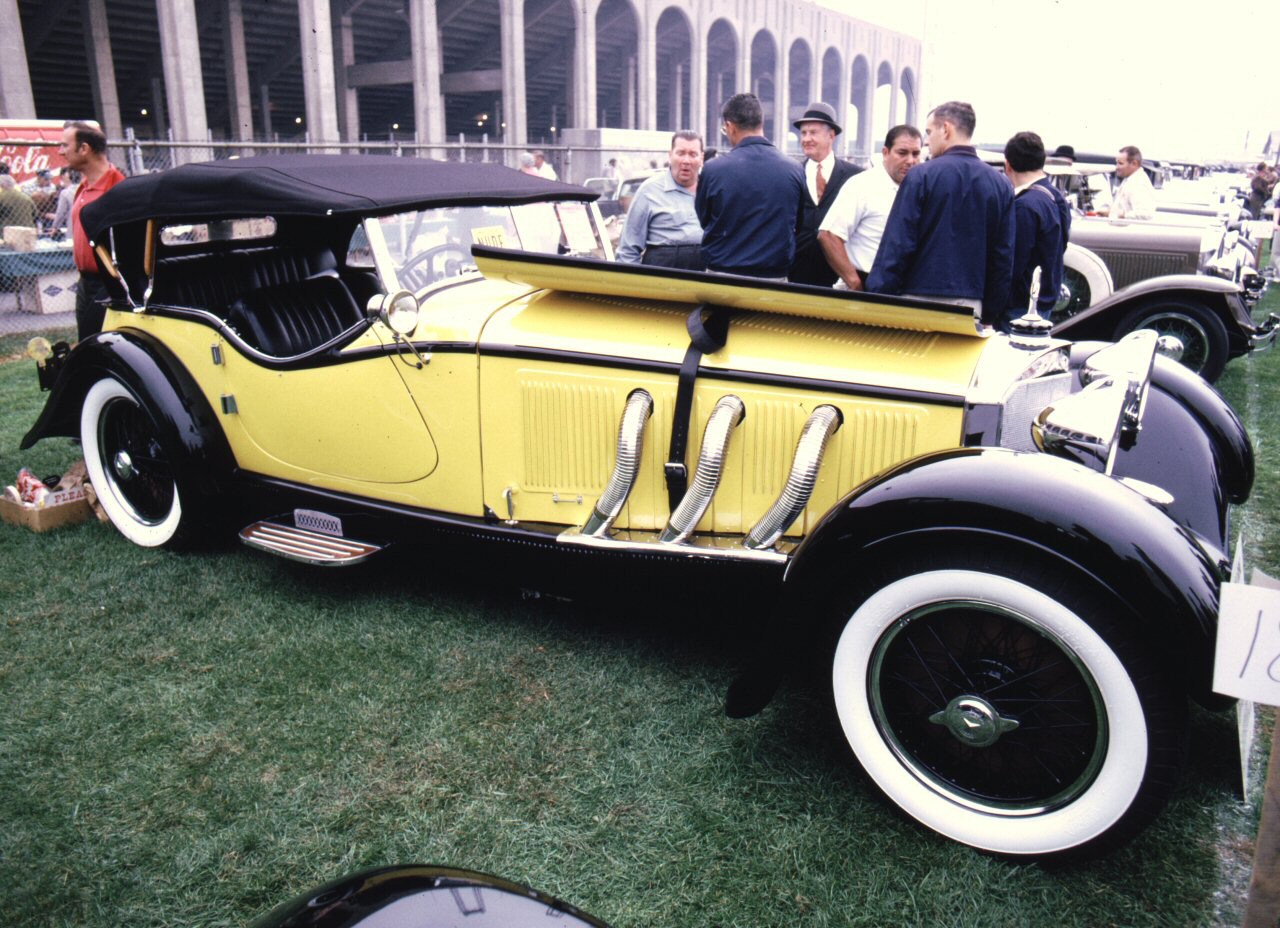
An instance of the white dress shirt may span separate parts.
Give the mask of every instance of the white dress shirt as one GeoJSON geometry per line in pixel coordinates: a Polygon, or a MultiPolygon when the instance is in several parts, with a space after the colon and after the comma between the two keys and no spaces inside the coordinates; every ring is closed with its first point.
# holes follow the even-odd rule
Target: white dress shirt
{"type": "Polygon", "coordinates": [[[1153,186],[1145,170],[1139,168],[1123,180],[1116,193],[1108,215],[1114,219],[1124,218],[1131,219],[1153,219],[1156,211],[1156,199],[1153,186]]]}
{"type": "Polygon", "coordinates": [[[876,165],[856,175],[845,182],[821,224],[820,231],[830,232],[844,241],[847,255],[855,267],[864,274],[870,272],[884,232],[888,216],[899,188],[882,165],[876,165]]]}
{"type": "Polygon", "coordinates": [[[821,163],[823,176],[826,183],[830,184],[835,162],[835,155],[832,151],[820,163],[807,158],[804,165],[808,192],[813,202],[817,204],[820,199],[817,192],[817,165],[821,163]]]}

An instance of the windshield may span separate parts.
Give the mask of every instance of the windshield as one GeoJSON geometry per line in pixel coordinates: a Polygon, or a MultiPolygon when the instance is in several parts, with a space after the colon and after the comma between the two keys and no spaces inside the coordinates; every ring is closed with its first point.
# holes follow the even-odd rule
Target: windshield
{"type": "Polygon", "coordinates": [[[567,201],[508,206],[474,206],[427,209],[368,219],[352,238],[347,263],[352,266],[376,267],[387,290],[403,287],[417,292],[440,281],[477,271],[470,251],[473,244],[543,253],[610,259],[609,246],[599,233],[591,203],[567,201]],[[379,260],[382,243],[386,250],[385,262],[379,260]]]}

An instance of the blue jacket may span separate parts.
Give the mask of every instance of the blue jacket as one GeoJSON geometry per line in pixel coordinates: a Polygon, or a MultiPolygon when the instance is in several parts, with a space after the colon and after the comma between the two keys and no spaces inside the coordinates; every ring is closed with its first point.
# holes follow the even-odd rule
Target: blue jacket
{"type": "Polygon", "coordinates": [[[1047,178],[1041,178],[1018,194],[1014,199],[1015,239],[1011,288],[1006,321],[1024,314],[1028,307],[1032,277],[1037,265],[1041,268],[1040,292],[1036,310],[1048,319],[1058,298],[1063,276],[1063,258],[1069,235],[1071,220],[1070,208],[1062,194],[1047,178]]]}
{"type": "Polygon", "coordinates": [[[698,183],[695,208],[703,229],[701,254],[708,269],[763,277],[785,277],[793,261],[798,208],[805,191],[804,174],[800,165],[780,153],[763,136],[747,136],[735,148],[704,165],[698,183]]]}
{"type": "Polygon", "coordinates": [[[1014,232],[1012,187],[1006,177],[980,160],[972,146],[958,145],[908,171],[892,207],[877,257],[865,286],[871,292],[980,300],[983,305],[983,321],[994,325],[1007,307],[1011,276],[1014,232]]]}

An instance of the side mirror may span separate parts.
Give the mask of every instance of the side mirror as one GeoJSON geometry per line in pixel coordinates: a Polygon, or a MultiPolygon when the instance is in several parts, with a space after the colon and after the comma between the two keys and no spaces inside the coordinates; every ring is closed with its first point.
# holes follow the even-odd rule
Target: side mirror
{"type": "Polygon", "coordinates": [[[406,337],[413,333],[417,326],[419,314],[419,304],[414,294],[407,290],[400,290],[389,294],[379,294],[371,297],[367,305],[366,312],[371,317],[379,319],[399,336],[406,337]]]}
{"type": "Polygon", "coordinates": [[[539,928],[552,922],[561,928],[609,928],[604,923],[566,903],[519,884],[477,872],[445,867],[417,865],[400,865],[367,870],[326,883],[279,906],[251,924],[252,928],[390,928],[401,925],[416,928],[452,928],[463,923],[474,928],[539,928]]]}

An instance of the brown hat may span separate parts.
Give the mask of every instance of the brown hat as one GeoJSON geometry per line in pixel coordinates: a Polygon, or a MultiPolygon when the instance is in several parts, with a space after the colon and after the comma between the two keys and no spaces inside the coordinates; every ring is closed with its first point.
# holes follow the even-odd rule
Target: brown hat
{"type": "Polygon", "coordinates": [[[808,122],[820,122],[830,126],[838,134],[842,133],[842,128],[835,120],[835,110],[831,105],[825,102],[819,101],[811,104],[803,116],[792,124],[798,131],[802,124],[808,122]]]}

